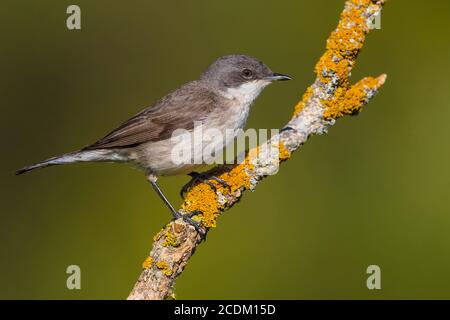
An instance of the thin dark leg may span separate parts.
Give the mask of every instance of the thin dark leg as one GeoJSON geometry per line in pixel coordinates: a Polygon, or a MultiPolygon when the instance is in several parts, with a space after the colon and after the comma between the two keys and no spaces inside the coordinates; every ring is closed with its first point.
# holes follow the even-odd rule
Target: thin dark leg
{"type": "Polygon", "coordinates": [[[175,209],[167,198],[162,191],[155,181],[151,181],[150,179],[150,182],[157,193],[169,209],[171,212],[175,220],[181,218],[182,215],[176,210],[175,209]]]}
{"type": "Polygon", "coordinates": [[[206,231],[201,227],[199,223],[193,220],[192,217],[202,212],[198,211],[195,211],[184,215],[179,212],[175,209],[167,198],[162,191],[156,182],[156,181],[149,180],[152,186],[163,201],[172,213],[174,219],[178,219],[181,218],[185,221],[192,225],[202,236],[206,236],[206,231]]]}

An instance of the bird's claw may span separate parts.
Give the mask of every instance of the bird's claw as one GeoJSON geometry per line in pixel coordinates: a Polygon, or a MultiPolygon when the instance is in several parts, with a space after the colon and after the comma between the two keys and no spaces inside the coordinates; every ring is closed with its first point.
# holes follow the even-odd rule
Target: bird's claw
{"type": "Polygon", "coordinates": [[[183,200],[184,196],[187,192],[191,186],[198,182],[202,182],[206,184],[211,187],[211,188],[215,193],[217,190],[217,186],[209,180],[213,180],[225,187],[229,189],[229,185],[224,180],[217,177],[218,176],[211,175],[204,173],[191,172],[191,173],[187,174],[192,177],[191,181],[190,181],[181,188],[180,195],[183,200]]]}
{"type": "Polygon", "coordinates": [[[201,213],[203,213],[199,210],[195,210],[195,211],[184,214],[177,212],[174,215],[174,220],[180,219],[180,218],[185,222],[193,226],[199,234],[203,240],[206,240],[207,231],[203,228],[199,222],[195,221],[192,217],[201,213]]]}

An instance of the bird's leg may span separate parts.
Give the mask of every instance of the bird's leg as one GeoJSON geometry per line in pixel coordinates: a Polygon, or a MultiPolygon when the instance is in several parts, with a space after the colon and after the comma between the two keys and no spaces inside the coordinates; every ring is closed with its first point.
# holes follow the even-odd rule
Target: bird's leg
{"type": "Polygon", "coordinates": [[[188,174],[188,175],[192,177],[191,181],[190,181],[181,188],[180,194],[181,198],[184,198],[184,194],[188,191],[191,186],[198,182],[202,182],[206,184],[211,187],[211,188],[215,193],[217,190],[216,186],[209,180],[213,180],[225,187],[229,189],[229,185],[224,180],[219,178],[216,176],[205,173],[192,172],[188,174]]]}
{"type": "Polygon", "coordinates": [[[184,214],[182,214],[176,210],[164,194],[156,182],[156,179],[149,179],[150,182],[152,186],[163,201],[172,213],[174,219],[182,219],[186,222],[192,225],[196,229],[199,234],[203,236],[206,235],[206,231],[201,227],[199,223],[193,220],[192,217],[202,212],[198,211],[195,211],[190,213],[184,214]]]}

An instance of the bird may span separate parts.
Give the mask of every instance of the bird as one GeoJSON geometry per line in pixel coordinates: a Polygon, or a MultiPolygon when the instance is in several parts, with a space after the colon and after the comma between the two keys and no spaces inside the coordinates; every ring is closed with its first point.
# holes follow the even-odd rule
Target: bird
{"type": "MultiPolygon", "coordinates": [[[[193,161],[180,163],[172,159],[173,151],[176,146],[172,135],[179,130],[193,134],[195,123],[200,123],[205,129],[214,128],[225,136],[224,146],[230,143],[245,126],[252,104],[267,85],[278,80],[292,80],[289,75],[274,72],[262,61],[248,55],[237,54],[223,56],[211,63],[198,79],[184,84],[124,122],[118,127],[99,140],[79,150],[51,158],[22,168],[15,172],[19,175],[39,168],[79,162],[108,162],[129,163],[141,170],[156,192],[171,212],[173,219],[181,218],[190,223],[198,230],[200,225],[191,218],[198,213],[182,214],[174,208],[157,183],[158,177],[187,174],[194,178],[204,179],[203,174],[194,172],[204,164],[193,161]],[[224,134],[228,129],[232,134],[224,134]]],[[[215,177],[218,182],[226,183],[215,177]]]]}

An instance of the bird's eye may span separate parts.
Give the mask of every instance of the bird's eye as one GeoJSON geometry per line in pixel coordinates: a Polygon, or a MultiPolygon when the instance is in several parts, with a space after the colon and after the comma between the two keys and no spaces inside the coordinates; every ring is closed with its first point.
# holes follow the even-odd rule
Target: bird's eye
{"type": "Polygon", "coordinates": [[[251,79],[253,76],[253,72],[249,69],[244,69],[242,72],[242,76],[246,79],[251,79]]]}

